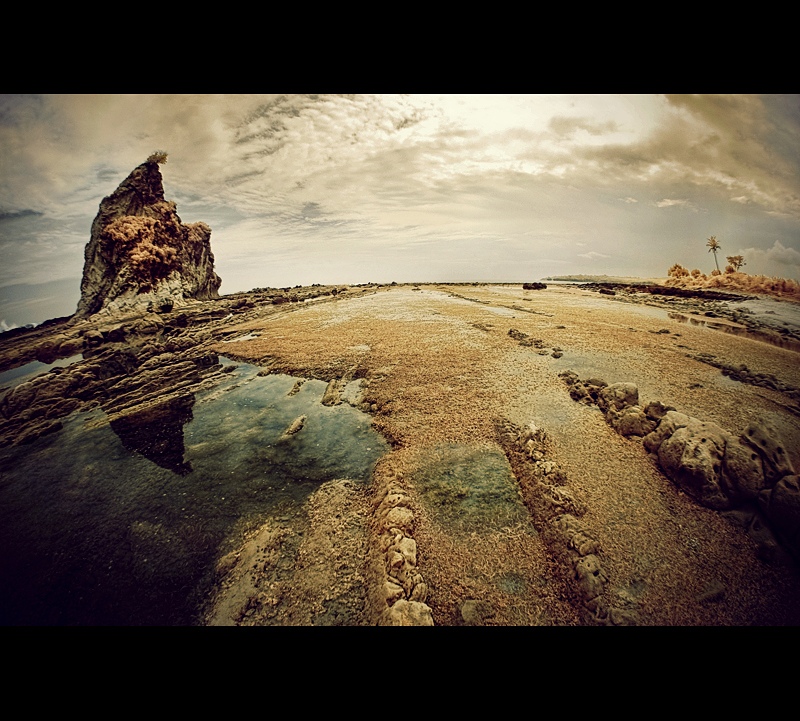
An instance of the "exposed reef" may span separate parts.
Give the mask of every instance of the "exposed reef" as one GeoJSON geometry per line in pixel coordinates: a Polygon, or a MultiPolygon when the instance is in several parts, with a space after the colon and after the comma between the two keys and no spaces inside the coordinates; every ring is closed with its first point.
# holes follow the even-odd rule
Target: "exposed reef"
{"type": "Polygon", "coordinates": [[[686,493],[705,506],[718,511],[737,511],[731,517],[738,522],[746,523],[765,560],[778,560],[781,555],[778,540],[800,562],[800,481],[788,455],[786,445],[777,429],[766,420],[753,421],[738,437],[716,424],[691,417],[657,400],[641,405],[636,384],[622,382],[609,385],[601,379],[591,378],[582,380],[571,370],[559,374],[566,384],[573,399],[587,405],[596,404],[603,412],[608,423],[621,435],[641,438],[644,449],[670,479],[686,493]]]}
{"type": "Polygon", "coordinates": [[[582,518],[587,512],[587,504],[569,489],[567,476],[559,465],[550,459],[552,443],[544,430],[533,425],[523,428],[506,419],[497,423],[498,439],[519,482],[524,501],[531,515],[532,522],[563,571],[565,584],[573,596],[575,605],[582,609],[585,623],[592,625],[637,625],[637,615],[634,609],[610,604],[603,595],[608,578],[603,569],[603,556],[601,545],[582,518]]]}
{"type": "MultiPolygon", "coordinates": [[[[614,298],[556,284],[539,290],[508,286],[410,284],[268,288],[179,304],[153,296],[143,305],[107,306],[98,313],[0,334],[0,370],[19,373],[0,378],[0,443],[5,571],[0,580],[4,622],[10,624],[415,625],[796,625],[800,616],[796,559],[800,558],[799,374],[793,349],[685,322],[664,310],[742,325],[783,321],[783,304],[762,304],[675,297],[618,289],[614,298]]],[[[146,204],[133,193],[127,202],[134,212],[146,204]]]]}

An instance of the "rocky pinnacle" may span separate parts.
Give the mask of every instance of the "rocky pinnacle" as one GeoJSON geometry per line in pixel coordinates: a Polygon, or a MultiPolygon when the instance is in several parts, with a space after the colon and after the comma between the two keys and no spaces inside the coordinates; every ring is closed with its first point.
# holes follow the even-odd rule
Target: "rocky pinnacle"
{"type": "Polygon", "coordinates": [[[165,200],[161,173],[157,161],[148,161],[135,168],[113,193],[102,200],[91,230],[91,236],[86,248],[80,300],[74,318],[82,319],[101,311],[113,315],[147,309],[148,305],[165,306],[181,305],[190,300],[208,300],[217,297],[221,280],[214,271],[214,259],[210,245],[211,230],[205,223],[183,224],[177,214],[175,203],[165,200]]]}

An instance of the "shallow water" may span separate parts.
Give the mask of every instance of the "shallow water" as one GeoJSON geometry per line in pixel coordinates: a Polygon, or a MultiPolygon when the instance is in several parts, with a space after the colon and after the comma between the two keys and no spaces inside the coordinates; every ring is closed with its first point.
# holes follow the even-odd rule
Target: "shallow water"
{"type": "Polygon", "coordinates": [[[190,625],[211,580],[211,571],[223,545],[269,516],[294,515],[320,483],[340,477],[368,483],[377,460],[389,449],[384,439],[371,428],[371,417],[347,405],[327,407],[320,404],[326,383],[308,380],[294,396],[287,396],[297,379],[286,376],[257,377],[258,368],[242,364],[214,389],[175,400],[156,413],[133,418],[133,422],[110,424],[102,411],[74,414],[64,421],[63,430],[26,445],[0,450],[0,537],[0,621],[5,625],[190,625]],[[307,417],[302,431],[282,440],[284,431],[300,414],[307,417]]]}
{"type": "Polygon", "coordinates": [[[42,363],[38,361],[34,361],[19,367],[0,373],[0,389],[12,388],[56,367],[64,367],[70,365],[83,359],[82,353],[64,359],[60,359],[50,364],[42,363]]]}
{"type": "Polygon", "coordinates": [[[411,475],[411,480],[432,517],[436,522],[452,531],[487,533],[528,521],[529,517],[521,498],[517,482],[505,455],[500,449],[486,449],[454,444],[442,444],[421,453],[418,469],[411,475]]]}
{"type": "Polygon", "coordinates": [[[669,311],[669,318],[680,323],[731,334],[765,343],[796,352],[800,352],[800,342],[794,339],[784,337],[773,332],[762,332],[738,325],[733,325],[719,319],[695,317],[669,311]]]}

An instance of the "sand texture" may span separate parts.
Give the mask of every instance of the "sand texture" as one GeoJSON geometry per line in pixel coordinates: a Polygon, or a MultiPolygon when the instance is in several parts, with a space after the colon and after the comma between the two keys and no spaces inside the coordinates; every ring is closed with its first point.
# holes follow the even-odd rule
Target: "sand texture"
{"type": "Polygon", "coordinates": [[[701,625],[794,625],[800,621],[800,363],[800,306],[771,298],[661,294],[659,288],[596,282],[580,285],[446,284],[265,289],[124,318],[56,319],[48,326],[6,334],[0,347],[0,429],[2,536],[6,562],[0,575],[0,614],[7,625],[701,625]]]}
{"type": "MultiPolygon", "coordinates": [[[[689,321],[687,313],[705,319],[703,302],[684,301],[682,317],[654,307],[567,286],[527,291],[518,286],[433,286],[397,287],[253,319],[225,331],[228,339],[248,335],[248,340],[212,346],[215,351],[281,373],[327,381],[332,390],[360,379],[361,405],[393,448],[376,466],[372,491],[376,508],[394,491],[408,511],[406,528],[370,520],[373,579],[384,580],[387,610],[419,586],[416,602],[428,607],[434,625],[629,625],[796,624],[800,619],[800,587],[795,560],[769,536],[760,535],[747,512],[720,512],[701,505],[668,478],[637,437],[617,434],[596,406],[574,402],[559,374],[569,369],[581,377],[636,384],[642,404],[657,400],[686,415],[717,424],[735,436],[757,419],[767,419],[781,434],[797,469],[800,428],[796,400],[784,389],[800,387],[800,368],[795,351],[689,321]],[[387,571],[405,539],[415,542],[414,583],[405,583],[387,571]],[[781,380],[784,391],[734,380],[720,369],[740,365],[781,380]],[[553,531],[553,502],[571,520],[561,536],[553,531]]],[[[378,594],[371,599],[373,622],[391,622],[378,594]]]]}

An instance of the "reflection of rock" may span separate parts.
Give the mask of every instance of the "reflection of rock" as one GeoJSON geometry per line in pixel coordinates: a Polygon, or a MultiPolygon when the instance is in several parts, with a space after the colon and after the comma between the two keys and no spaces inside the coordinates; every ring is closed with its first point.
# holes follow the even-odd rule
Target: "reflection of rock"
{"type": "Polygon", "coordinates": [[[188,299],[206,300],[217,297],[221,280],[213,271],[214,258],[210,246],[210,228],[202,222],[184,226],[177,214],[175,204],[165,200],[160,170],[155,160],[149,160],[133,170],[112,195],[103,200],[92,226],[91,236],[85,250],[85,260],[80,299],[75,318],[85,318],[104,309],[113,312],[152,308],[164,313],[188,299]]]}
{"type": "Polygon", "coordinates": [[[165,402],[143,407],[138,407],[111,420],[110,425],[127,449],[137,452],[158,465],[179,474],[184,475],[192,471],[191,464],[183,460],[184,453],[183,426],[192,419],[192,408],[194,404],[194,397],[191,393],[169,399],[165,402]]]}
{"type": "Polygon", "coordinates": [[[84,361],[67,367],[58,367],[0,394],[0,447],[14,443],[29,442],[62,426],[55,420],[65,416],[77,409],[90,405],[106,395],[106,389],[117,379],[135,371],[137,362],[132,354],[124,350],[107,349],[84,361]]]}

